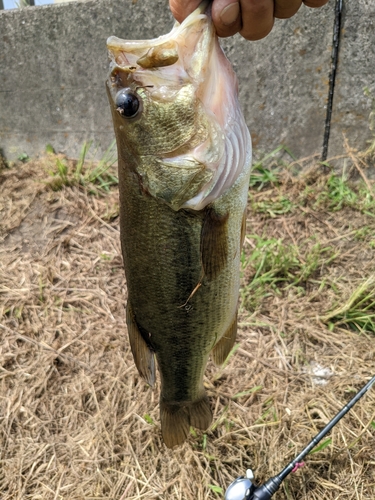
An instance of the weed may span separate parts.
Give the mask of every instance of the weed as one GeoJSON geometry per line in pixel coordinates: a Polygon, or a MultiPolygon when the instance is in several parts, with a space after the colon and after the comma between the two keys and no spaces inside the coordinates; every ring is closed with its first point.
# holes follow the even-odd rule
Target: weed
{"type": "Polygon", "coordinates": [[[253,168],[250,177],[249,187],[256,187],[258,191],[262,190],[267,184],[272,184],[277,185],[278,181],[278,176],[276,170],[270,170],[259,165],[259,166],[253,168]]]}
{"type": "Polygon", "coordinates": [[[221,497],[224,493],[224,491],[222,487],[216,485],[208,484],[209,489],[215,493],[218,493],[221,497]]]}
{"type": "Polygon", "coordinates": [[[283,196],[279,196],[279,197],[273,200],[262,201],[258,202],[252,201],[251,205],[254,212],[259,213],[264,213],[268,214],[271,218],[275,218],[276,216],[288,213],[292,211],[294,207],[292,203],[287,197],[283,196]]]}
{"type": "Polygon", "coordinates": [[[232,399],[236,399],[253,394],[262,390],[263,388],[263,386],[256,386],[248,390],[242,391],[236,394],[232,397],[232,399]]]}
{"type": "Polygon", "coordinates": [[[264,239],[256,235],[252,235],[248,237],[255,242],[255,247],[249,256],[242,256],[241,261],[243,270],[247,269],[252,275],[248,284],[243,287],[240,291],[245,308],[251,309],[257,306],[263,298],[269,296],[271,291],[278,293],[278,286],[282,283],[293,277],[291,270],[298,268],[299,263],[296,250],[290,245],[284,245],[281,239],[269,238],[271,239],[264,239]]]}
{"type": "Polygon", "coordinates": [[[334,174],[330,176],[327,182],[327,190],[323,191],[318,198],[318,203],[323,201],[328,203],[329,208],[334,211],[340,210],[345,206],[352,206],[356,204],[358,197],[356,193],[350,188],[347,182],[347,178],[344,172],[340,178],[334,174]]]}
{"type": "Polygon", "coordinates": [[[345,303],[332,311],[321,317],[322,321],[331,325],[341,325],[356,331],[363,333],[368,332],[375,333],[375,276],[370,276],[369,278],[356,288],[345,303]]]}
{"type": "Polygon", "coordinates": [[[366,240],[368,236],[373,234],[373,232],[370,227],[366,226],[364,226],[355,231],[354,238],[357,240],[361,241],[366,240]]]}
{"type": "Polygon", "coordinates": [[[332,438],[329,438],[325,440],[320,444],[313,449],[309,454],[313,454],[318,452],[321,451],[322,451],[330,445],[331,445],[332,441],[332,438]]]}
{"type": "MultiPolygon", "coordinates": [[[[72,163],[65,159],[56,158],[56,170],[49,172],[54,177],[49,183],[50,187],[56,191],[62,189],[63,186],[71,186],[75,185],[90,186],[89,191],[92,195],[102,191],[108,192],[111,187],[118,184],[118,178],[109,171],[116,161],[115,147],[115,141],[113,141],[98,163],[93,160],[87,161],[87,155],[93,143],[87,141],[82,147],[78,160],[72,163]]],[[[94,159],[97,155],[97,148],[93,154],[94,159]]],[[[52,145],[48,153],[53,154],[52,145]]]]}
{"type": "Polygon", "coordinates": [[[47,144],[45,148],[46,153],[49,154],[53,155],[56,154],[56,153],[52,145],[51,144],[47,144]]]}
{"type": "Polygon", "coordinates": [[[24,163],[25,163],[29,160],[29,156],[25,153],[21,153],[18,157],[18,160],[24,163]]]}
{"type": "Polygon", "coordinates": [[[286,244],[280,239],[271,238],[265,239],[256,235],[251,235],[247,237],[255,242],[255,246],[248,256],[244,251],[241,257],[242,270],[250,274],[249,281],[240,291],[245,309],[255,309],[263,299],[273,293],[280,295],[282,289],[293,287],[298,295],[305,294],[304,289],[297,286],[309,279],[316,271],[334,260],[339,254],[331,247],[324,247],[318,242],[305,251],[305,255],[301,256],[302,249],[290,244],[286,244]]]}
{"type": "Polygon", "coordinates": [[[151,425],[155,425],[155,423],[151,416],[149,414],[145,414],[144,417],[143,417],[146,422],[151,425]]]}
{"type": "Polygon", "coordinates": [[[360,212],[370,216],[375,217],[375,200],[373,194],[368,186],[363,182],[351,183],[345,173],[344,171],[340,177],[333,173],[330,175],[323,190],[317,196],[314,208],[320,208],[322,205],[335,212],[339,211],[345,207],[349,207],[360,212]]]}
{"type": "MultiPolygon", "coordinates": [[[[333,261],[339,254],[335,249],[329,246],[325,247],[319,243],[314,244],[304,257],[304,263],[300,267],[299,271],[297,274],[296,281],[292,284],[295,285],[305,281],[309,278],[320,268],[327,265],[333,261]]],[[[324,287],[324,283],[320,286],[324,287]]]]}
{"type": "Polygon", "coordinates": [[[207,434],[204,433],[203,435],[202,442],[202,448],[204,451],[207,447],[207,434]]]}
{"type": "Polygon", "coordinates": [[[266,186],[270,184],[277,185],[278,181],[278,170],[279,169],[275,168],[271,170],[269,166],[265,166],[269,160],[274,158],[280,151],[286,152],[291,158],[295,160],[295,157],[285,145],[279,145],[276,149],[266,155],[260,160],[255,163],[252,168],[252,173],[251,171],[249,186],[255,188],[260,191],[266,186]]]}
{"type": "Polygon", "coordinates": [[[118,184],[118,178],[109,172],[110,167],[112,167],[116,161],[115,140],[114,140],[109,147],[105,152],[98,164],[94,167],[93,161],[87,171],[83,178],[85,182],[98,185],[99,189],[109,192],[110,187],[118,184]]]}

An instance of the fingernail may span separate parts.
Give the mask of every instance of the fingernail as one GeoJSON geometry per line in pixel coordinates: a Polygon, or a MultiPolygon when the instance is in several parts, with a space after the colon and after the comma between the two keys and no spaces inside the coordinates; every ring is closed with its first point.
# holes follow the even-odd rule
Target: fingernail
{"type": "Polygon", "coordinates": [[[232,3],[224,8],[221,12],[220,17],[221,20],[224,25],[229,26],[233,24],[237,19],[239,15],[240,11],[240,7],[239,2],[234,2],[236,3],[232,3]]]}

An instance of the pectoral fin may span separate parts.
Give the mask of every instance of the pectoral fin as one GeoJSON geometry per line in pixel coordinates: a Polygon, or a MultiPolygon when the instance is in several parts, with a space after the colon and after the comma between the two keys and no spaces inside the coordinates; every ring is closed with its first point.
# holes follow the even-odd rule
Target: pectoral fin
{"type": "Polygon", "coordinates": [[[233,347],[236,338],[237,328],[237,311],[231,324],[223,336],[215,346],[212,351],[212,359],[216,365],[222,365],[228,356],[233,347]]]}
{"type": "Polygon", "coordinates": [[[201,256],[204,273],[207,279],[210,281],[216,278],[226,265],[228,257],[228,220],[229,214],[219,215],[214,208],[208,208],[204,220],[201,233],[201,256]]]}
{"type": "Polygon", "coordinates": [[[197,195],[202,187],[211,180],[213,174],[210,170],[206,169],[204,165],[192,157],[186,156],[160,159],[156,158],[151,161],[149,157],[143,158],[142,164],[137,169],[143,180],[143,185],[151,195],[162,200],[175,210],[179,210],[187,201],[197,195]]]}
{"type": "Polygon", "coordinates": [[[130,304],[128,301],[127,308],[127,312],[126,317],[130,344],[135,364],[140,374],[150,386],[153,386],[155,382],[155,358],[154,354],[149,347],[143,337],[136,323],[135,318],[130,304]]]}

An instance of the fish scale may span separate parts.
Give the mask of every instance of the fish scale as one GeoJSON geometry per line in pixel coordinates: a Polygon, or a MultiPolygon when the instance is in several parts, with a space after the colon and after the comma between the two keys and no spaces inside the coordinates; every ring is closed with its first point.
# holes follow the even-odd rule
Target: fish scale
{"type": "Polygon", "coordinates": [[[112,63],[107,86],[118,147],[120,206],[120,235],[128,290],[127,323],[130,343],[136,366],[146,381],[152,385],[155,379],[155,357],[161,380],[160,408],[162,437],[169,448],[182,443],[188,437],[190,424],[205,431],[212,421],[212,414],[203,383],[204,372],[210,355],[217,364],[222,364],[234,344],[237,325],[240,257],[245,228],[247,195],[250,170],[251,148],[250,136],[238,104],[235,76],[217,41],[209,11],[202,5],[181,24],[177,23],[171,33],[158,39],[146,41],[123,41],[112,37],[107,42],[112,63]],[[173,47],[173,57],[162,52],[173,47]]]}

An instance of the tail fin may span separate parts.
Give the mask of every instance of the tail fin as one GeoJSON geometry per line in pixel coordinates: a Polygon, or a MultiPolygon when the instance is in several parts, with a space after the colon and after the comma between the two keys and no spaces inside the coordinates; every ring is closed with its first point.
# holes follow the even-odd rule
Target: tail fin
{"type": "Polygon", "coordinates": [[[191,403],[171,403],[161,400],[160,403],[161,425],[163,440],[168,448],[183,444],[189,433],[190,425],[202,430],[206,430],[210,426],[213,417],[207,396],[206,395],[201,399],[191,403]]]}

